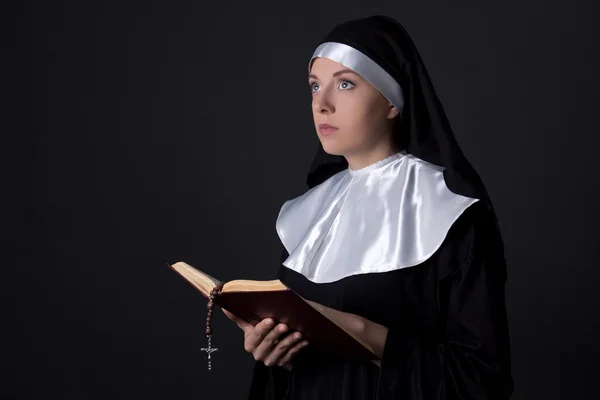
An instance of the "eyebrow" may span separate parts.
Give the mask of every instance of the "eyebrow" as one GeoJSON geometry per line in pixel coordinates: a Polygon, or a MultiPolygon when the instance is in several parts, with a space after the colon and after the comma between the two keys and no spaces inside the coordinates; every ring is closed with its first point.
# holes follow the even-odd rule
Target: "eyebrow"
{"type": "MultiPolygon", "coordinates": [[[[344,73],[351,73],[355,75],[359,76],[356,72],[350,69],[342,69],[332,74],[333,77],[336,77],[344,73]]],[[[312,74],[309,74],[309,78],[313,78],[318,80],[318,77],[314,74],[310,73],[312,74]]]]}

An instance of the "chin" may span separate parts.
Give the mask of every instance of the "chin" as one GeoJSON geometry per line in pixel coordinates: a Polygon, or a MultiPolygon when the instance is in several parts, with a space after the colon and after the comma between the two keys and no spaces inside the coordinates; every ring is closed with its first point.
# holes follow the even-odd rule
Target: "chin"
{"type": "Polygon", "coordinates": [[[344,150],[343,146],[340,146],[335,143],[325,140],[321,140],[321,144],[323,148],[323,149],[327,154],[337,156],[341,156],[344,154],[344,150]]]}

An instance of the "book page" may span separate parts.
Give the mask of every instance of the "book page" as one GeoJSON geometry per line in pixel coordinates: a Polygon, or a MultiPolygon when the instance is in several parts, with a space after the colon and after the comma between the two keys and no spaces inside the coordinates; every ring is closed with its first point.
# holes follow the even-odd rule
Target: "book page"
{"type": "Polygon", "coordinates": [[[207,298],[212,290],[220,281],[202,272],[183,262],[178,262],[170,266],[173,269],[205,295],[207,298]]]}
{"type": "Polygon", "coordinates": [[[241,292],[264,291],[270,291],[289,290],[281,281],[277,280],[262,281],[250,280],[234,280],[225,283],[223,288],[223,292],[241,292]]]}

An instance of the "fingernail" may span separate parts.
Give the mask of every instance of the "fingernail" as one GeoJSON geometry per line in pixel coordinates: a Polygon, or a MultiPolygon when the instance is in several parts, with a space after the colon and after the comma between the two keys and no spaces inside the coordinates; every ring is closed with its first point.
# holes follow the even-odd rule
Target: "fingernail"
{"type": "Polygon", "coordinates": [[[301,346],[304,347],[308,345],[308,342],[306,341],[302,343],[301,346]]]}
{"type": "Polygon", "coordinates": [[[284,332],[286,330],[286,326],[284,325],[281,325],[281,327],[280,325],[278,329],[280,332],[284,332]]]}
{"type": "Polygon", "coordinates": [[[295,340],[299,340],[301,338],[301,334],[300,333],[296,333],[295,335],[294,333],[294,338],[295,340]]]}
{"type": "Polygon", "coordinates": [[[269,319],[267,319],[266,324],[268,326],[272,326],[273,324],[273,320],[269,319]]]}

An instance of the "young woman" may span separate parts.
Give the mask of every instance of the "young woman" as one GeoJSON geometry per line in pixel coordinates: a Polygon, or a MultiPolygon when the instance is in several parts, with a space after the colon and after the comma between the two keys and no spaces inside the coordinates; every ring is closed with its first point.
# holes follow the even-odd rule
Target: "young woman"
{"type": "Polygon", "coordinates": [[[280,337],[287,327],[267,319],[253,327],[224,310],[244,331],[244,347],[257,360],[250,392],[251,399],[508,399],[513,391],[504,289],[506,274],[503,245],[492,205],[481,181],[460,150],[421,59],[406,31],[395,20],[380,15],[339,24],[325,37],[315,51],[309,65],[309,82],[315,126],[321,145],[307,178],[310,190],[283,205],[275,227],[285,248],[278,278],[306,299],[336,310],[363,340],[372,346],[380,359],[372,362],[333,357],[313,349],[298,332],[280,337]]]}

